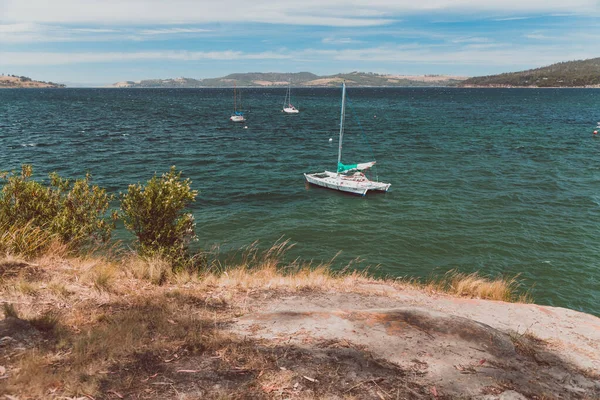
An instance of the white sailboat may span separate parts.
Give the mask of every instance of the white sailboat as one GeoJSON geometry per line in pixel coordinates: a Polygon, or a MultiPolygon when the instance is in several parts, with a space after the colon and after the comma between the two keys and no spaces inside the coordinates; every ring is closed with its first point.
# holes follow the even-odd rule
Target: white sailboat
{"type": "Polygon", "coordinates": [[[346,165],[341,163],[343,137],[344,133],[345,107],[346,87],[344,82],[342,86],[342,100],[340,124],[337,172],[325,171],[320,173],[304,174],[306,180],[311,184],[331,189],[357,194],[364,196],[369,191],[381,191],[386,192],[392,184],[369,180],[362,171],[365,171],[375,165],[375,161],[364,163],[352,164],[346,165]]]}
{"type": "MultiPolygon", "coordinates": [[[[231,121],[236,122],[245,122],[245,118],[242,111],[237,111],[237,99],[236,86],[234,81],[234,111],[230,118],[231,121]]],[[[239,93],[240,101],[240,108],[241,106],[241,92],[239,93]]]]}
{"type": "Polygon", "coordinates": [[[288,87],[284,101],[282,112],[284,112],[290,114],[295,114],[299,113],[299,110],[292,105],[291,100],[291,83],[289,83],[288,87]]]}

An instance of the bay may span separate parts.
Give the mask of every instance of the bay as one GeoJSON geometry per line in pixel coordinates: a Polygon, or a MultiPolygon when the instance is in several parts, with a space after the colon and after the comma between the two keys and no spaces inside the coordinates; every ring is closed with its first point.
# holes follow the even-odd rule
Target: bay
{"type": "MultiPolygon", "coordinates": [[[[228,120],[234,106],[232,89],[114,89],[0,90],[0,170],[18,169],[22,163],[32,163],[38,179],[54,170],[67,177],[79,177],[89,170],[97,183],[113,193],[127,190],[127,184],[145,181],[175,164],[201,193],[193,207],[201,249],[218,245],[225,255],[257,240],[266,247],[283,237],[296,244],[286,256],[316,262],[333,260],[333,268],[371,268],[378,274],[395,277],[440,275],[451,269],[493,276],[519,274],[538,303],[566,307],[600,315],[600,194],[600,139],[591,134],[600,118],[600,91],[591,89],[350,88],[343,161],[350,163],[376,160],[379,179],[393,184],[389,193],[361,198],[305,185],[302,173],[336,168],[339,121],[340,89],[292,89],[292,101],[302,111],[297,116],[281,113],[285,89],[241,89],[247,123],[238,125],[228,120]]],[[[115,236],[131,240],[122,230],[115,236]]]]}

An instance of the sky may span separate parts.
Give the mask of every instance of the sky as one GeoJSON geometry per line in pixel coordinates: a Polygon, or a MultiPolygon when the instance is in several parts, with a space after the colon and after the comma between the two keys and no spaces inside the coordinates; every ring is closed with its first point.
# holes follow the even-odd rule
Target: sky
{"type": "Polygon", "coordinates": [[[312,72],[319,75],[356,71],[406,75],[442,74],[468,76],[486,75],[535,68],[557,62],[600,57],[600,0],[285,0],[279,1],[259,0],[0,0],[0,73],[29,76],[33,79],[88,86],[102,86],[125,80],[186,77],[198,79],[218,77],[237,72],[312,72]]]}

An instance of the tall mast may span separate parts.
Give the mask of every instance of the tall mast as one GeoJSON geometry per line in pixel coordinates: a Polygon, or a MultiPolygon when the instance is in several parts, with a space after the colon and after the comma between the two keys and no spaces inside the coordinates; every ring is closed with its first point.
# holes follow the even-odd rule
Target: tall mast
{"type": "Polygon", "coordinates": [[[339,165],[341,162],[342,144],[343,140],[344,126],[343,128],[345,116],[345,95],[346,91],[345,80],[342,85],[342,103],[341,107],[340,126],[339,142],[338,155],[338,165],[336,169],[337,170],[339,175],[339,165]]]}

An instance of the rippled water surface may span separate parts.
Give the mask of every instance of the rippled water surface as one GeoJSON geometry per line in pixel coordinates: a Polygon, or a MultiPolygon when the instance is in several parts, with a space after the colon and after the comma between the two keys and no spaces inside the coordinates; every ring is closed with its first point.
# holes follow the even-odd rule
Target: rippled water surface
{"type": "Polygon", "coordinates": [[[143,181],[175,164],[201,193],[193,207],[202,248],[218,244],[225,254],[257,240],[266,245],[285,237],[297,244],[287,256],[318,261],[335,259],[334,266],[339,269],[359,257],[361,266],[379,266],[380,273],[396,276],[427,276],[453,270],[478,271],[491,276],[520,273],[537,302],[600,314],[600,141],[591,134],[600,116],[600,91],[579,89],[349,89],[350,102],[343,162],[378,160],[378,179],[392,183],[390,193],[361,198],[305,185],[302,173],[336,168],[340,89],[298,89],[291,92],[301,114],[285,115],[280,112],[286,89],[241,89],[248,122],[244,125],[228,122],[232,107],[232,90],[217,89],[161,90],[112,89],[0,90],[0,170],[17,169],[21,163],[32,163],[39,179],[52,170],[73,178],[90,170],[96,182],[114,193],[125,190],[128,184],[143,181]]]}

